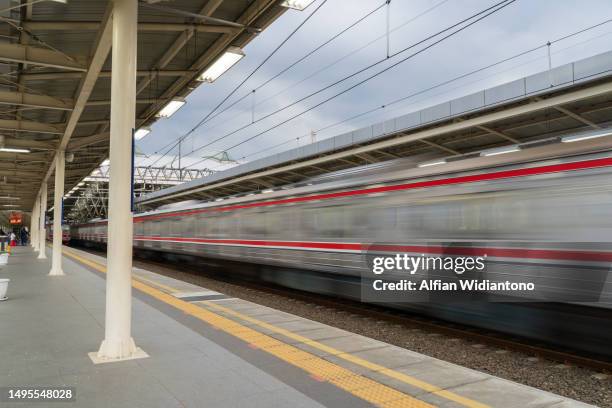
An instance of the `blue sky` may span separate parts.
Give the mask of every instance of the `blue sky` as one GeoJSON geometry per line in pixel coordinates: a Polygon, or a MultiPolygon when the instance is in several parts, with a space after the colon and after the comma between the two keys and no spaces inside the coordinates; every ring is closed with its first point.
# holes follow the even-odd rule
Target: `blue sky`
{"type": "MultiPolygon", "coordinates": [[[[252,122],[252,95],[198,129],[184,141],[182,151],[195,159],[227,150],[233,158],[248,161],[308,143],[311,132],[470,71],[603,21],[612,17],[612,3],[608,0],[518,0],[510,6],[359,87],[279,127],[235,148],[231,147],[314,105],[401,58],[397,57],[267,119],[260,121],[193,154],[189,152],[252,122]]],[[[385,57],[386,53],[386,13],[384,7],[362,23],[255,93],[255,119],[260,118],[385,57]]],[[[247,56],[213,84],[203,84],[190,95],[185,106],[171,118],[157,121],[149,135],[138,143],[138,150],[151,155],[163,146],[185,134],[240,82],[296,27],[323,1],[317,0],[304,11],[288,11],[243,49],[247,56]]],[[[546,69],[548,62],[545,48],[522,57],[390,107],[317,133],[316,138],[320,140],[504,82],[546,69]]],[[[227,103],[241,97],[332,36],[384,2],[372,0],[328,0],[320,9],[227,103]]],[[[390,11],[390,48],[392,54],[497,2],[492,0],[392,0],[390,11]]],[[[612,42],[612,22],[552,46],[552,65],[556,66],[609,50],[612,42]]],[[[168,162],[178,153],[175,149],[168,153],[168,162]]]]}

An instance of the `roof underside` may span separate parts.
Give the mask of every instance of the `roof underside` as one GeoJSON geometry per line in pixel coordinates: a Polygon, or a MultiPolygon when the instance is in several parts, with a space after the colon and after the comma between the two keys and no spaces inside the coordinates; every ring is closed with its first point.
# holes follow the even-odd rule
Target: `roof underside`
{"type": "MultiPolygon", "coordinates": [[[[29,154],[0,152],[0,196],[20,197],[7,204],[19,203],[11,210],[30,211],[43,180],[49,180],[48,202],[53,199],[53,160],[58,148],[74,154],[74,160],[66,165],[66,192],[90,173],[108,156],[111,81],[110,34],[110,2],[106,0],[70,0],[65,4],[50,1],[31,4],[26,0],[20,0],[24,7],[13,10],[1,17],[0,58],[0,127],[5,146],[31,149],[29,154]]],[[[256,28],[265,28],[285,10],[276,0],[174,0],[168,3],[153,2],[174,9],[239,23],[244,27],[219,24],[166,11],[155,10],[141,4],[139,8],[138,59],[136,126],[150,125],[156,118],[156,112],[175,96],[186,97],[199,83],[194,78],[230,46],[244,47],[256,34],[256,28]]],[[[17,4],[5,0],[2,9],[17,4]]]]}

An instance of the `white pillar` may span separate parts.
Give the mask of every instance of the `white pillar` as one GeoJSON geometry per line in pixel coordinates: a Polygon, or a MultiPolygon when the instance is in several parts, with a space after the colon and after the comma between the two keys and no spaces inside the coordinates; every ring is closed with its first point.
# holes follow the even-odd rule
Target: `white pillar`
{"type": "Polygon", "coordinates": [[[95,362],[114,361],[142,357],[146,357],[145,353],[136,347],[131,335],[131,289],[133,220],[131,209],[132,134],[135,123],[137,51],[137,0],[112,0],[113,6],[112,59],[111,92],[110,149],[110,158],[108,220],[105,337],[96,356],[89,355],[95,362]]]}
{"type": "Polygon", "coordinates": [[[39,219],[39,198],[38,195],[33,206],[30,232],[31,244],[34,250],[38,252],[38,247],[39,243],[38,239],[39,219]]]}
{"type": "Polygon", "coordinates": [[[56,153],[55,174],[54,201],[53,241],[52,258],[52,266],[49,275],[54,276],[60,276],[64,275],[62,268],[62,199],[64,191],[65,156],[65,151],[60,151],[56,153]]]}
{"type": "Polygon", "coordinates": [[[38,259],[46,259],[46,231],[45,227],[47,206],[47,184],[48,183],[44,182],[41,187],[40,199],[39,206],[40,210],[39,219],[40,223],[39,236],[39,252],[38,259]]]}

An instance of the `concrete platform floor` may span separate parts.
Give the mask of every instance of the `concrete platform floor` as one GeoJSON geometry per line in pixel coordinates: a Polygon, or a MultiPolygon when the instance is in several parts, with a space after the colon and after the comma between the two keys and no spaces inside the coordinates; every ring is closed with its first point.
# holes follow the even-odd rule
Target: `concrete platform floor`
{"type": "Polygon", "coordinates": [[[104,307],[104,258],[70,248],[66,249],[63,277],[47,277],[51,262],[37,259],[32,249],[19,247],[10,258],[9,265],[0,270],[0,278],[10,278],[9,301],[0,302],[0,387],[29,387],[71,386],[76,390],[76,402],[7,403],[0,400],[0,406],[143,407],[351,407],[372,406],[395,407],[579,407],[588,405],[451,364],[348,332],[139,269],[134,270],[133,336],[136,342],[151,357],[116,363],[94,365],[86,353],[97,350],[103,337],[104,307]]]}

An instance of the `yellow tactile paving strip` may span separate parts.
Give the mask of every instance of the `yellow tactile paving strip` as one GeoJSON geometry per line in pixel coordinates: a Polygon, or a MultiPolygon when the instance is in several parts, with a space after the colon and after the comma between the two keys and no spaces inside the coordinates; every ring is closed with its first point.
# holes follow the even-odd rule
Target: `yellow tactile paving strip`
{"type": "MultiPolygon", "coordinates": [[[[355,373],[348,369],[290,345],[194,304],[182,300],[147,284],[137,278],[132,280],[132,287],[205,322],[229,334],[246,342],[253,347],[259,349],[309,373],[313,378],[330,383],[354,396],[380,407],[389,408],[429,408],[435,406],[383,384],[355,373]]],[[[210,302],[201,302],[208,306],[297,340],[303,343],[331,353],[353,363],[360,365],[449,400],[471,408],[484,408],[488,406],[445,390],[415,378],[332,348],[289,331],[258,320],[210,302]]],[[[107,268],[98,262],[84,258],[71,251],[64,249],[64,254],[105,274],[107,268]]],[[[162,285],[167,291],[176,292],[171,286],[162,285]]],[[[155,283],[147,279],[147,282],[155,283]]]]}
{"type": "Polygon", "coordinates": [[[488,406],[478,402],[443,389],[416,378],[388,368],[334,348],[287,330],[262,321],[209,301],[196,302],[201,303],[212,309],[214,309],[242,320],[256,325],[315,348],[355,364],[387,376],[457,403],[467,407],[482,408],[488,406]]]}

